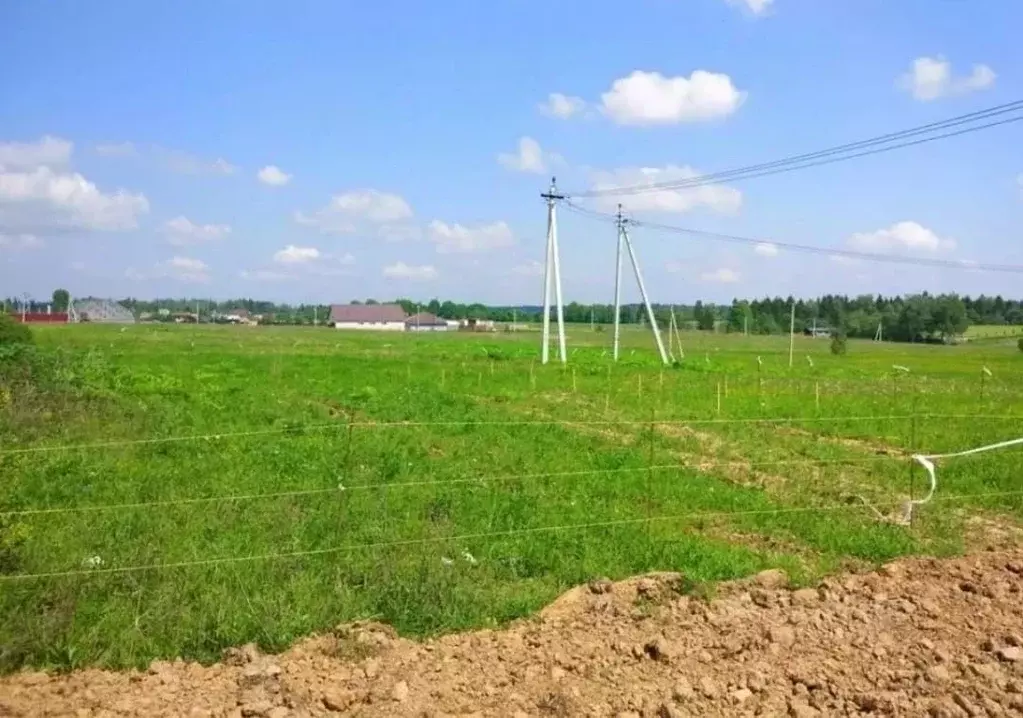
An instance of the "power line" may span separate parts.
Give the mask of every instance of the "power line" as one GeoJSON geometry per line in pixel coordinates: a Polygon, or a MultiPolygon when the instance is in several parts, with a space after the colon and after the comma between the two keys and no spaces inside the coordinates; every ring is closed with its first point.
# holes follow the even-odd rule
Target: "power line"
{"type": "Polygon", "coordinates": [[[1023,100],[1021,100],[937,122],[813,152],[800,154],[777,160],[678,180],[621,187],[566,193],[567,197],[592,197],[630,195],[662,190],[693,188],[722,182],[749,179],[788,172],[882,153],[975,132],[1023,120],[1023,115],[1011,117],[925,137],[919,136],[1023,110],[1023,100]],[[909,141],[902,141],[912,137],[919,137],[909,141]]]}
{"type": "MultiPolygon", "coordinates": [[[[1006,265],[975,263],[954,260],[874,253],[785,242],[764,238],[754,238],[695,229],[641,220],[631,220],[633,225],[666,232],[691,235],[713,240],[755,246],[768,245],[793,251],[853,259],[867,261],[949,269],[1023,274],[1023,265],[1006,265]]],[[[583,215],[603,221],[617,222],[616,216],[582,207],[570,201],[566,201],[566,207],[583,215]]]]}

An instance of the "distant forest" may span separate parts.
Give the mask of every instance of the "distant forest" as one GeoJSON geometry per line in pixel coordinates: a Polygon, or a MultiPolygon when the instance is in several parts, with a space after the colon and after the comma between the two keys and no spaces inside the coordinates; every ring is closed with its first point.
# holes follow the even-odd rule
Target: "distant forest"
{"type": "MultiPolygon", "coordinates": [[[[948,294],[934,295],[925,293],[903,297],[827,295],[813,300],[776,297],[754,300],[733,300],[731,304],[653,305],[658,324],[667,327],[672,309],[682,328],[763,334],[787,333],[789,327],[791,306],[794,301],[797,332],[815,326],[830,333],[852,337],[873,338],[880,325],[884,339],[899,341],[921,341],[950,338],[961,334],[971,325],[1023,325],[1023,301],[984,296],[974,298],[948,294]]],[[[315,319],[324,324],[329,314],[329,305],[291,305],[246,298],[217,301],[198,299],[166,299],[146,300],[127,298],[119,302],[137,314],[155,314],[162,309],[178,312],[198,312],[202,321],[214,320],[217,315],[240,309],[264,316],[263,322],[271,324],[312,324],[315,319]]],[[[476,318],[507,322],[531,323],[540,321],[542,310],[537,306],[489,306],[479,303],[467,304],[435,299],[421,303],[402,298],[391,301],[402,305],[409,314],[422,310],[447,319],[476,318]]],[[[613,307],[609,304],[586,305],[574,302],[564,306],[565,322],[609,325],[613,320],[613,307]]],[[[66,302],[64,290],[56,290],[51,301],[29,301],[29,311],[45,311],[49,304],[58,312],[66,302]]],[[[646,322],[643,305],[629,304],[622,307],[621,321],[626,324],[646,322]]],[[[20,310],[22,300],[8,297],[5,304],[9,311],[20,310]]],[[[377,304],[378,300],[366,299],[351,304],[377,304]]]]}

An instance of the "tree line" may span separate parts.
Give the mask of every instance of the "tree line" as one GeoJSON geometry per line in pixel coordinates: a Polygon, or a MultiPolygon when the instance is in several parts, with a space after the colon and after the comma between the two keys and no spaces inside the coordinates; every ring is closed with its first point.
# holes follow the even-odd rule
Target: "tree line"
{"type": "MultiPolygon", "coordinates": [[[[673,313],[681,328],[764,334],[787,333],[794,304],[796,331],[813,328],[840,336],[872,338],[880,331],[883,338],[898,341],[946,340],[963,333],[970,325],[1023,325],[1023,301],[983,295],[974,298],[952,294],[921,294],[907,296],[862,295],[858,296],[827,295],[814,299],[796,299],[790,296],[759,299],[734,299],[729,305],[698,302],[692,305],[653,304],[652,308],[659,326],[666,327],[673,313]]],[[[126,298],[118,302],[139,316],[145,314],[156,316],[162,311],[198,313],[201,321],[210,321],[241,308],[271,324],[300,324],[327,323],[330,305],[314,304],[288,304],[250,298],[219,300],[187,298],[138,299],[126,298]]],[[[446,319],[478,318],[502,322],[534,323],[541,321],[542,309],[537,305],[491,306],[480,303],[461,303],[435,298],[423,303],[401,297],[390,302],[400,304],[407,313],[427,312],[446,319]]],[[[574,301],[564,306],[565,322],[604,325],[613,323],[613,306],[609,304],[583,304],[574,301]]],[[[65,289],[57,289],[47,301],[27,301],[28,311],[66,311],[69,295],[65,289]]],[[[645,323],[648,317],[642,304],[623,304],[620,319],[623,324],[645,323]]],[[[9,296],[4,302],[8,311],[19,311],[25,300],[9,296]]],[[[379,304],[378,299],[352,300],[353,304],[379,304]]]]}

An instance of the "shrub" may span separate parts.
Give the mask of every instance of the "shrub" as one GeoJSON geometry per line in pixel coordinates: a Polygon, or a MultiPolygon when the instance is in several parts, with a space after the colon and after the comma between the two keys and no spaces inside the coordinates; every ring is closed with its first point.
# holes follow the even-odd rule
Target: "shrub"
{"type": "Polygon", "coordinates": [[[13,318],[6,314],[0,314],[0,346],[14,344],[31,344],[33,341],[32,333],[28,326],[15,321],[13,318]]]}
{"type": "Polygon", "coordinates": [[[847,350],[847,346],[846,337],[840,334],[836,334],[832,336],[830,347],[830,350],[833,355],[844,355],[847,350]]]}
{"type": "Polygon", "coordinates": [[[1021,352],[1023,352],[1023,337],[1021,337],[1018,341],[1018,347],[1021,352]]]}

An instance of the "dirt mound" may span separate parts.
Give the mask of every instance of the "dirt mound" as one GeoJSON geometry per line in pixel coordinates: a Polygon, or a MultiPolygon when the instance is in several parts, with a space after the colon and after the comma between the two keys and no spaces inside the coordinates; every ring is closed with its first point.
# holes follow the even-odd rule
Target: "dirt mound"
{"type": "Polygon", "coordinates": [[[120,673],[90,670],[59,677],[27,672],[0,680],[0,716],[316,716],[342,714],[357,716],[717,716],[792,715],[1000,716],[1023,712],[1023,551],[1016,549],[945,561],[921,559],[892,563],[873,573],[830,578],[817,587],[789,590],[784,573],[769,570],[747,581],[719,585],[714,592],[677,574],[657,574],[619,583],[599,581],[571,590],[536,617],[500,631],[479,631],[418,643],[398,638],[388,627],[370,623],[351,625],[302,642],[284,654],[266,657],[250,645],[227,652],[222,663],[208,667],[180,661],[154,663],[146,673],[120,673]]]}

